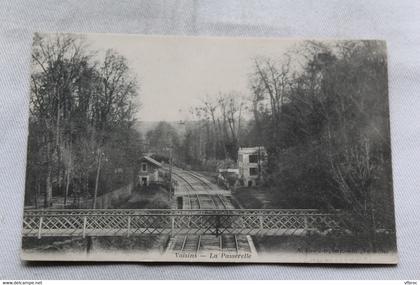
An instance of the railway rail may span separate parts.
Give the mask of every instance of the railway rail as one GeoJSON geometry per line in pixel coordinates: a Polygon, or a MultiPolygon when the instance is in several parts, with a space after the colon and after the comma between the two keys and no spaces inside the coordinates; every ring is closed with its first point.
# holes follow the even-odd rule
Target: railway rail
{"type": "Polygon", "coordinates": [[[232,235],[221,235],[216,238],[210,235],[201,235],[197,236],[191,235],[180,235],[175,238],[171,251],[176,252],[182,252],[195,253],[200,254],[200,253],[209,251],[214,252],[222,252],[245,253],[252,253],[253,251],[248,239],[244,236],[232,235]]]}
{"type": "Polygon", "coordinates": [[[193,194],[199,202],[198,205],[192,205],[189,209],[234,209],[234,208],[230,201],[228,201],[226,197],[217,192],[217,189],[214,189],[213,185],[205,178],[199,174],[184,170],[176,170],[171,172],[178,178],[184,181],[188,186],[185,190],[189,193],[183,197],[190,199],[193,194]],[[196,191],[194,185],[196,182],[200,183],[200,188],[207,194],[197,194],[198,191],[196,191]]]}
{"type": "MultiPolygon", "coordinates": [[[[186,183],[187,187],[185,188],[185,192],[186,190],[188,194],[183,197],[183,200],[185,197],[188,202],[189,206],[188,208],[191,209],[200,209],[201,207],[200,198],[198,194],[196,193],[195,193],[193,185],[185,178],[181,175],[173,171],[172,174],[173,175],[182,180],[186,183]]],[[[187,207],[182,207],[185,208],[187,207]]]]}
{"type": "Polygon", "coordinates": [[[203,186],[203,187],[212,198],[215,208],[232,209],[234,208],[232,204],[230,202],[226,201],[226,197],[214,191],[217,189],[214,189],[213,184],[208,181],[203,175],[193,172],[189,171],[185,171],[186,174],[191,176],[198,180],[203,186]]]}
{"type": "MultiPolygon", "coordinates": [[[[235,251],[236,253],[243,252],[255,252],[252,242],[252,239],[248,236],[232,234],[226,235],[218,235],[218,230],[216,230],[216,236],[212,235],[186,235],[184,236],[180,235],[172,237],[167,248],[167,253],[185,252],[192,253],[198,253],[206,251],[235,251]]],[[[207,178],[200,174],[190,171],[174,168],[171,173],[175,176],[175,180],[179,179],[184,182],[186,194],[182,196],[182,200],[186,199],[190,202],[183,203],[183,208],[189,207],[189,209],[234,209],[232,203],[224,196],[218,193],[214,186],[207,178]]]]}

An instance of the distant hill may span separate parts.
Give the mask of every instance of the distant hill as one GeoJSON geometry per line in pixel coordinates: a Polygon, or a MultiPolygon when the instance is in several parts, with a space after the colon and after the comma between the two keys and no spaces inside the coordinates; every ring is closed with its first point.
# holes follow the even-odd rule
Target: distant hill
{"type": "MultiPolygon", "coordinates": [[[[197,121],[164,121],[168,123],[177,131],[178,135],[182,136],[185,134],[187,126],[192,127],[200,123],[197,121]]],[[[144,137],[147,133],[147,132],[156,128],[160,121],[137,121],[134,126],[144,137]]],[[[243,120],[241,124],[242,128],[247,128],[252,121],[248,120],[243,120]]]]}
{"type": "MultiPolygon", "coordinates": [[[[142,135],[146,135],[148,131],[155,129],[157,125],[158,125],[160,121],[137,121],[134,126],[142,135]]],[[[179,135],[184,135],[185,133],[185,124],[178,121],[165,121],[168,123],[177,131],[179,135]]]]}

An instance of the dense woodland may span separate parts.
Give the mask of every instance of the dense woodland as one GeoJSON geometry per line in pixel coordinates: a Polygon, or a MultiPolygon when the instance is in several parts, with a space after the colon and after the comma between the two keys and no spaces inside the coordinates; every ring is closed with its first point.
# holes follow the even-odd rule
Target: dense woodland
{"type": "Polygon", "coordinates": [[[254,69],[249,79],[251,96],[234,92],[203,97],[202,104],[191,109],[194,120],[184,123],[185,133],[181,136],[177,135],[176,127],[164,122],[148,134],[152,145],[157,145],[160,136],[168,138],[165,144],[174,146],[180,164],[198,169],[215,170],[219,167],[235,167],[238,148],[242,146],[264,146],[268,152],[268,164],[264,172],[265,182],[262,188],[272,193],[277,207],[339,209],[348,210],[363,229],[373,229],[372,225],[393,229],[393,204],[388,99],[386,46],[383,42],[371,41],[342,41],[326,43],[305,42],[289,53],[278,58],[259,58],[254,60],[254,69]]]}
{"type": "Polygon", "coordinates": [[[249,79],[250,94],[239,94],[235,91],[203,97],[202,104],[191,108],[192,119],[184,122],[177,127],[167,122],[160,122],[157,127],[142,135],[133,129],[135,109],[133,101],[138,94],[138,85],[124,58],[113,51],[108,51],[102,57],[89,51],[83,38],[66,35],[47,38],[37,35],[34,41],[32,60],[30,115],[26,201],[37,201],[36,196],[44,195],[44,206],[49,206],[55,193],[75,200],[81,197],[95,197],[95,193],[108,191],[132,179],[136,170],[136,160],[143,152],[152,151],[162,160],[167,160],[170,151],[176,163],[182,166],[215,171],[219,167],[234,167],[239,146],[264,146],[268,153],[268,161],[265,169],[263,189],[273,194],[279,207],[303,208],[343,209],[352,213],[358,229],[372,229],[379,226],[393,230],[392,184],[388,98],[386,48],[384,43],[374,41],[304,42],[285,55],[279,54],[278,58],[252,58],[254,64],[249,79]]]}
{"type": "Polygon", "coordinates": [[[136,105],[132,102],[138,94],[138,86],[134,76],[130,72],[125,58],[110,49],[103,56],[90,52],[83,37],[71,35],[58,35],[44,36],[36,34],[33,41],[30,105],[28,156],[26,187],[26,202],[37,206],[50,207],[55,196],[64,198],[63,204],[76,206],[81,199],[92,198],[92,207],[95,207],[95,196],[126,183],[133,175],[133,160],[138,156],[140,136],[132,127],[136,105]],[[43,201],[43,205],[39,205],[39,201],[43,201]]]}

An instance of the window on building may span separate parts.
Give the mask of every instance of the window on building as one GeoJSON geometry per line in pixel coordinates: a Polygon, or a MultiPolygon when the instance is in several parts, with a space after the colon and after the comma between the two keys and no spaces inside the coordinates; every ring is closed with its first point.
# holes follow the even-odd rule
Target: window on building
{"type": "Polygon", "coordinates": [[[147,170],[147,164],[146,163],[142,163],[141,167],[142,171],[146,172],[147,170]]]}
{"type": "Polygon", "coordinates": [[[250,171],[250,175],[253,176],[258,175],[258,169],[256,168],[250,168],[249,171],[250,171]]]}
{"type": "Polygon", "coordinates": [[[251,154],[253,155],[249,155],[249,162],[252,163],[257,163],[258,161],[258,155],[256,154],[251,154]]]}
{"type": "Polygon", "coordinates": [[[148,184],[147,181],[148,180],[147,177],[142,177],[141,180],[141,184],[143,185],[147,185],[148,184]]]}

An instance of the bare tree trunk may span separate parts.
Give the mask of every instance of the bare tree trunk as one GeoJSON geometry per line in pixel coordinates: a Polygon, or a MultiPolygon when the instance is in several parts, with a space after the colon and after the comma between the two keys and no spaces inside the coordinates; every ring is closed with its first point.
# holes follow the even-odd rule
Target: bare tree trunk
{"type": "Polygon", "coordinates": [[[72,160],[72,144],[70,140],[69,147],[69,161],[67,166],[66,175],[66,181],[65,192],[64,203],[64,207],[66,207],[67,203],[69,187],[71,178],[72,160]]]}
{"type": "Polygon", "coordinates": [[[38,209],[38,198],[40,187],[40,180],[37,176],[36,181],[35,196],[35,201],[34,201],[35,203],[34,204],[36,209],[38,209]]]}
{"type": "Polygon", "coordinates": [[[238,119],[237,132],[237,140],[239,146],[240,144],[240,135],[242,114],[242,108],[243,106],[242,102],[240,103],[238,119]]]}
{"type": "Polygon", "coordinates": [[[222,127],[219,118],[218,121],[218,126],[220,135],[219,137],[221,146],[222,145],[224,157],[225,159],[227,156],[227,151],[225,141],[225,134],[223,130],[222,131],[222,127]]]}
{"type": "Polygon", "coordinates": [[[71,170],[69,169],[67,170],[66,181],[65,193],[64,202],[64,207],[66,207],[67,203],[68,194],[70,182],[70,174],[71,170]]]}
{"type": "MultiPolygon", "coordinates": [[[[206,124],[205,122],[206,128],[206,141],[209,141],[211,137],[210,134],[210,130],[209,123],[206,119],[206,124]]],[[[204,154],[207,161],[209,159],[208,154],[208,150],[207,145],[206,143],[204,147],[205,148],[205,152],[204,154]]]]}
{"type": "Polygon", "coordinates": [[[219,134],[216,123],[214,112],[211,112],[211,116],[214,130],[213,147],[213,155],[216,160],[217,158],[217,146],[220,140],[219,138],[219,134]]]}
{"type": "Polygon", "coordinates": [[[44,203],[44,207],[47,208],[51,206],[52,202],[52,183],[51,179],[52,169],[51,165],[48,166],[46,182],[46,187],[44,203]]]}
{"type": "Polygon", "coordinates": [[[56,172],[57,193],[61,193],[61,158],[60,137],[60,127],[61,119],[60,114],[61,102],[61,98],[57,87],[55,87],[55,91],[57,99],[57,110],[56,125],[55,140],[56,138],[55,146],[55,150],[57,157],[57,174],[56,172]]]}
{"type": "Polygon", "coordinates": [[[102,155],[101,150],[99,147],[97,151],[98,161],[97,170],[96,174],[95,187],[94,193],[93,202],[92,208],[95,209],[96,207],[97,193],[98,195],[99,177],[100,177],[101,165],[102,155]]]}
{"type": "Polygon", "coordinates": [[[44,199],[44,207],[47,208],[51,206],[52,200],[52,183],[51,179],[52,171],[52,166],[50,150],[50,142],[48,142],[47,145],[47,149],[48,165],[47,169],[46,186],[45,194],[44,199]]]}

